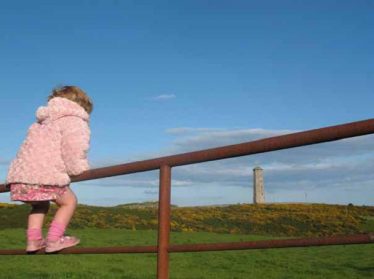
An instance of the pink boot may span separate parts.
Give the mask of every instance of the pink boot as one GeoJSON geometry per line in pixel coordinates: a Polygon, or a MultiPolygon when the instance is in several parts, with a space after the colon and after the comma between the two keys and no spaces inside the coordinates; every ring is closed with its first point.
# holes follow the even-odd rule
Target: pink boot
{"type": "Polygon", "coordinates": [[[28,254],[32,254],[37,252],[37,251],[42,249],[46,247],[46,241],[43,239],[39,239],[41,240],[27,240],[27,246],[26,251],[28,254]]]}
{"type": "Polygon", "coordinates": [[[37,251],[46,247],[46,241],[43,239],[42,232],[41,228],[28,228],[26,232],[27,240],[27,244],[26,251],[28,254],[32,254],[37,252],[37,251]]]}
{"type": "Polygon", "coordinates": [[[81,240],[74,236],[63,236],[58,239],[59,240],[53,241],[48,240],[46,246],[45,252],[47,253],[51,253],[59,251],[63,249],[77,245],[80,241],[81,240]]]}

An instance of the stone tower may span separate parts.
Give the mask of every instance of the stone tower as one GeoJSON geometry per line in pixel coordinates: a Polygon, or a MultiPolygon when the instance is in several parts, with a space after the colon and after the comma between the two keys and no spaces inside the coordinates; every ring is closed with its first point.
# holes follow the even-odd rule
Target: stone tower
{"type": "Polygon", "coordinates": [[[253,203],[256,204],[265,203],[264,183],[263,174],[263,169],[259,167],[255,167],[253,170],[253,203]]]}

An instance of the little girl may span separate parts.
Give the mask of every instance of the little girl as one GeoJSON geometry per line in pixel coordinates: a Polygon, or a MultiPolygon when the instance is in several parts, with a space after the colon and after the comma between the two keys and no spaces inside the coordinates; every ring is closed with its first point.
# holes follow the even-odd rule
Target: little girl
{"type": "Polygon", "coordinates": [[[32,208],[28,217],[27,240],[26,253],[34,253],[43,248],[48,253],[59,251],[65,248],[77,245],[80,240],[73,236],[64,236],[65,231],[74,213],[77,203],[77,198],[69,186],[71,176],[77,175],[89,169],[87,154],[90,139],[89,118],[93,105],[89,97],[79,88],[75,86],[65,86],[54,90],[48,98],[48,106],[39,108],[36,113],[37,121],[30,127],[26,138],[10,166],[7,178],[7,184],[10,184],[11,194],[11,200],[24,202],[30,204],[32,208]],[[42,229],[44,218],[49,209],[51,200],[58,205],[58,209],[50,226],[46,241],[42,238],[42,229]]]}

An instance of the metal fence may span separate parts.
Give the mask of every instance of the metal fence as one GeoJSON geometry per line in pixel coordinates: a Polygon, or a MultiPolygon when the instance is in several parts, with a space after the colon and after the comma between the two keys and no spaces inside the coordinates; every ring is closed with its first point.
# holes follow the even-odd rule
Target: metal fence
{"type": "MultiPolygon", "coordinates": [[[[193,252],[250,249],[257,249],[332,245],[363,244],[374,243],[374,234],[364,234],[315,238],[306,238],[275,240],[269,240],[245,242],[185,244],[179,245],[173,245],[169,243],[170,223],[170,212],[171,174],[172,167],[249,155],[279,150],[338,140],[346,138],[365,135],[374,133],[374,119],[366,120],[295,133],[215,148],[146,160],[90,170],[78,176],[72,178],[73,182],[116,176],[159,169],[160,173],[158,217],[158,246],[136,246],[85,248],[69,248],[61,251],[60,254],[92,254],[115,253],[157,253],[157,279],[164,279],[169,278],[169,252],[193,252]]],[[[0,250],[0,255],[23,255],[27,253],[23,250],[0,250]]],[[[9,191],[8,186],[0,183],[0,193],[9,191]]],[[[43,250],[36,254],[44,254],[43,250]]]]}

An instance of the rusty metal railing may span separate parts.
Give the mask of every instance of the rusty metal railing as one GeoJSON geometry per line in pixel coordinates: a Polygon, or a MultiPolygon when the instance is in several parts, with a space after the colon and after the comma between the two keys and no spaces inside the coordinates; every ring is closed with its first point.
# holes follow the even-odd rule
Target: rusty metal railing
{"type": "MultiPolygon", "coordinates": [[[[160,169],[159,202],[158,216],[159,220],[158,231],[158,246],[112,247],[84,248],[69,248],[60,252],[61,254],[70,253],[78,254],[107,253],[157,253],[157,279],[164,279],[169,278],[169,252],[193,252],[227,250],[276,248],[350,244],[361,244],[374,243],[374,234],[368,234],[314,238],[275,240],[249,242],[172,245],[169,243],[170,223],[170,208],[171,174],[172,167],[255,154],[337,140],[374,133],[374,119],[366,120],[295,133],[215,148],[146,160],[90,170],[78,176],[72,178],[73,182],[88,180],[147,171],[160,169]]],[[[24,250],[0,250],[0,255],[18,255],[25,254],[24,250]]],[[[9,191],[8,186],[0,183],[0,193],[9,191]]],[[[36,254],[44,254],[43,250],[36,254]]]]}

